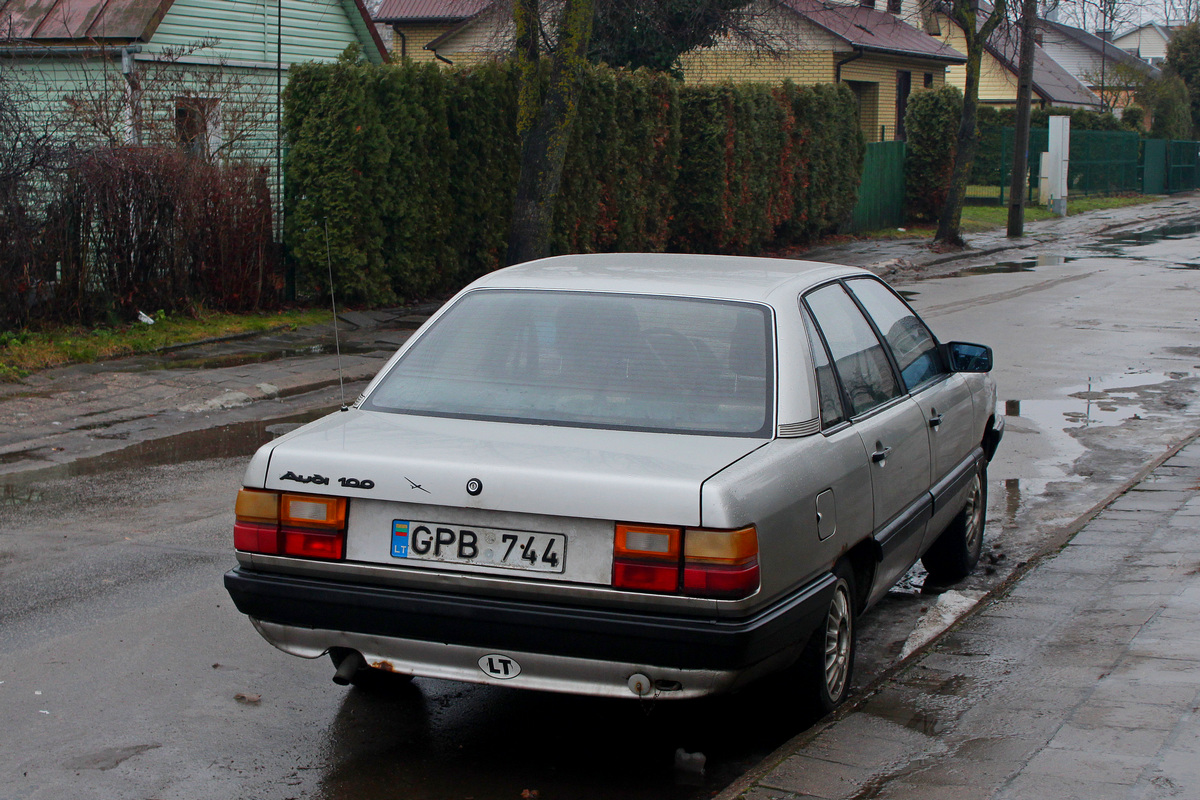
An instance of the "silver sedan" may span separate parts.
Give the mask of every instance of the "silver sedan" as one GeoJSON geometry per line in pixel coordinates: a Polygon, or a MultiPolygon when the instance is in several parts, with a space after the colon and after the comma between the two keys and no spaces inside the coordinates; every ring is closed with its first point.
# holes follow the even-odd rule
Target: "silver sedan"
{"type": "Polygon", "coordinates": [[[595,695],[684,699],[729,691],[771,671],[795,670],[820,706],[829,710],[846,698],[853,664],[855,621],[920,558],[935,581],[949,583],[967,576],[979,558],[983,536],[987,463],[1001,438],[989,347],[940,341],[895,292],[864,270],[822,263],[717,256],[612,254],[550,258],[498,271],[476,281],[451,300],[396,353],[356,403],[262,447],[250,462],[236,506],[237,566],[225,576],[230,595],[268,642],[299,657],[331,656],[340,683],[423,676],[595,695]]]}

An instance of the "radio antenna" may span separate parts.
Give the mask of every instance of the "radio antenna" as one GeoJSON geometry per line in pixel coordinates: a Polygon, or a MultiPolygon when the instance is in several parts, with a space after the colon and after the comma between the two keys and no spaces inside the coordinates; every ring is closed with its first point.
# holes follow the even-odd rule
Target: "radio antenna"
{"type": "Polygon", "coordinates": [[[341,411],[347,411],[348,407],[345,402],[343,371],[342,368],[335,294],[331,262],[328,226],[328,218],[324,217],[324,228],[327,256],[327,265],[331,303],[333,314],[333,328],[335,339],[335,349],[337,360],[341,411]]]}

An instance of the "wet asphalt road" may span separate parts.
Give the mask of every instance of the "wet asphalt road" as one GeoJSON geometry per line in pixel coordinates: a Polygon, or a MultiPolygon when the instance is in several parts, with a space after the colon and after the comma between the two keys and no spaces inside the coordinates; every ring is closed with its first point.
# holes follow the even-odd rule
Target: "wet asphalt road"
{"type": "MultiPolygon", "coordinates": [[[[224,594],[219,577],[230,565],[231,501],[245,462],[236,452],[269,435],[260,425],[197,436],[156,451],[153,466],[95,463],[83,474],[30,473],[5,479],[0,504],[0,714],[5,723],[0,758],[2,798],[478,798],[692,798],[709,796],[811,721],[779,682],[723,700],[681,705],[593,700],[422,680],[399,690],[373,695],[332,685],[328,661],[308,662],[279,653],[262,642],[224,594]],[[708,754],[709,773],[699,781],[672,769],[678,747],[708,754]]],[[[1200,426],[1196,389],[1200,382],[1200,237],[1194,225],[984,268],[902,287],[941,338],[992,343],[1009,430],[989,474],[989,558],[960,589],[986,590],[1053,539],[1065,525],[1133,478],[1145,464],[1200,426]]],[[[928,602],[916,574],[863,621],[858,686],[892,663],[928,602]]]]}

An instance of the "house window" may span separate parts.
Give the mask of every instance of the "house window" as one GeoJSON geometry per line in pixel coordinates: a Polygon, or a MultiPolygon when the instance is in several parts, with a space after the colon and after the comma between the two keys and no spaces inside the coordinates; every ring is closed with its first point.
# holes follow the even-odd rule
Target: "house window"
{"type": "Polygon", "coordinates": [[[902,0],[887,0],[887,12],[894,15],[900,15],[902,11],[902,0]]]}
{"type": "Polygon", "coordinates": [[[934,77],[933,73],[928,73],[924,73],[923,83],[924,88],[932,88],[934,84],[934,77]]]}
{"type": "Polygon", "coordinates": [[[177,97],[175,103],[175,122],[176,140],[180,148],[190,155],[200,158],[210,159],[219,151],[222,144],[219,101],[211,98],[185,97],[177,97]]]}

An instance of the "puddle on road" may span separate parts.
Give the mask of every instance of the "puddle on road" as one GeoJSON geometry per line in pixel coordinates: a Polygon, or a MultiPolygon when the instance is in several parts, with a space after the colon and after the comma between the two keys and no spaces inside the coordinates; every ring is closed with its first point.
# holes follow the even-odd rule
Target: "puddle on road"
{"type": "Polygon", "coordinates": [[[1187,222],[1176,223],[1135,233],[1121,234],[1108,238],[1106,242],[1114,244],[1131,244],[1135,245],[1155,243],[1161,241],[1187,239],[1200,233],[1200,221],[1191,221],[1187,222]]]}
{"type": "Polygon", "coordinates": [[[1040,254],[1018,260],[1006,261],[966,268],[952,273],[950,277],[962,277],[1029,272],[1034,272],[1038,267],[1057,266],[1079,260],[1080,257],[1055,254],[1040,254]]]}
{"type": "MultiPolygon", "coordinates": [[[[166,355],[160,363],[155,365],[148,365],[145,369],[216,369],[263,363],[295,357],[336,354],[337,349],[333,343],[321,343],[298,348],[276,349],[259,352],[242,352],[200,357],[188,357],[172,355],[166,355]]],[[[341,355],[353,355],[371,352],[376,348],[343,343],[340,348],[341,355]]]]}
{"type": "Polygon", "coordinates": [[[1006,400],[1004,406],[1007,427],[1006,438],[1033,434],[1041,439],[1036,449],[1044,455],[1034,457],[1034,468],[1019,477],[992,483],[993,494],[989,503],[989,519],[997,519],[1004,530],[1012,530],[1025,524],[1022,515],[1068,484],[1078,485],[1101,477],[1099,470],[1105,468],[1080,461],[1090,453],[1098,453],[1103,465],[1103,454],[1095,449],[1093,432],[1118,430],[1123,424],[1164,418],[1168,415],[1189,414],[1196,406],[1200,372],[1177,371],[1165,372],[1136,371],[1117,375],[1092,378],[1088,382],[1064,389],[1058,397],[1027,400],[1006,400]]]}
{"type": "MultiPolygon", "coordinates": [[[[178,464],[207,459],[249,456],[260,446],[304,424],[336,410],[336,406],[329,408],[261,420],[229,424],[210,429],[192,431],[138,443],[114,452],[80,459],[69,463],[0,476],[0,504],[12,505],[36,500],[38,496],[33,486],[49,480],[94,475],[127,468],[178,464]]],[[[0,463],[14,463],[21,460],[34,460],[40,458],[36,449],[7,454],[0,463]]]]}

